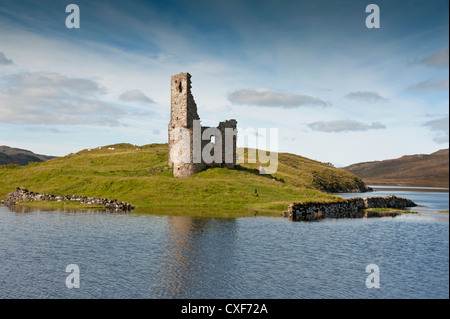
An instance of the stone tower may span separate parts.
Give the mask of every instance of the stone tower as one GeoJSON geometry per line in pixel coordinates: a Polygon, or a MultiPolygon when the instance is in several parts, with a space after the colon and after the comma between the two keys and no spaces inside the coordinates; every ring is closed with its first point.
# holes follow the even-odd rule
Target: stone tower
{"type": "Polygon", "coordinates": [[[197,107],[193,96],[191,92],[191,75],[188,73],[179,73],[171,77],[171,116],[168,128],[169,159],[168,161],[169,167],[173,168],[173,173],[175,177],[186,177],[199,172],[209,167],[223,166],[222,167],[234,168],[236,161],[236,146],[237,124],[236,120],[228,120],[220,123],[217,128],[204,127],[200,126],[200,118],[197,112],[197,107]],[[217,152],[213,161],[206,161],[202,155],[203,150],[206,146],[212,153],[217,152]],[[214,135],[214,142],[211,140],[214,135]]]}
{"type": "Polygon", "coordinates": [[[186,177],[196,173],[202,170],[201,163],[194,165],[193,160],[193,121],[200,119],[197,113],[197,107],[194,99],[191,93],[191,75],[188,73],[181,73],[171,76],[171,116],[168,130],[169,138],[169,167],[173,167],[175,177],[186,177]],[[173,148],[176,144],[176,149],[173,148]]]}

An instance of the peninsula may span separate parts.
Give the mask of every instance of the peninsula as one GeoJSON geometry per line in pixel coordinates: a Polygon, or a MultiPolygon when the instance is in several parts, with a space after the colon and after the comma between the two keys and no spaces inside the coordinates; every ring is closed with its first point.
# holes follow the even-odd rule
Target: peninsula
{"type": "MultiPolygon", "coordinates": [[[[15,165],[0,165],[0,200],[4,200],[17,187],[23,187],[38,193],[58,196],[73,195],[114,199],[134,205],[137,210],[168,213],[202,214],[206,212],[223,216],[236,213],[277,212],[285,211],[291,202],[308,201],[330,202],[341,199],[328,193],[341,192],[363,192],[369,190],[362,180],[351,173],[311,159],[288,153],[278,153],[278,171],[274,174],[260,174],[258,167],[262,164],[258,162],[236,165],[233,169],[222,167],[213,167],[186,178],[176,178],[173,174],[173,169],[168,167],[168,144],[152,144],[140,146],[123,143],[113,145],[101,146],[94,149],[87,149],[48,161],[21,166],[15,165]]],[[[248,149],[240,149],[244,156],[248,156],[248,149]]]]}

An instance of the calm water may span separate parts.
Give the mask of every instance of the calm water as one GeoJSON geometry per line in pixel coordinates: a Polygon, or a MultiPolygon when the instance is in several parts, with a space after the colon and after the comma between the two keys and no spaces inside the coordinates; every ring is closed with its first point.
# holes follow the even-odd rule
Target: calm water
{"type": "Polygon", "coordinates": [[[448,214],[428,213],[387,218],[324,220],[317,222],[292,222],[286,219],[262,217],[225,219],[137,214],[115,214],[100,212],[35,211],[27,213],[17,213],[0,206],[0,298],[296,298],[449,298],[449,231],[448,214]],[[68,275],[65,271],[68,264],[78,264],[80,271],[80,288],[67,289],[65,282],[68,275]],[[377,264],[380,269],[380,288],[367,289],[365,281],[368,274],[365,270],[368,264],[377,264]]]}

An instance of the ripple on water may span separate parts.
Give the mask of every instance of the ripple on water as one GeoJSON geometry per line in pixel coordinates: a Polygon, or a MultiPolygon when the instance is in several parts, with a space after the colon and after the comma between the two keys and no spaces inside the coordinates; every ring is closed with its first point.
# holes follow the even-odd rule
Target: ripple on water
{"type": "Polygon", "coordinates": [[[449,264],[448,219],[424,214],[391,218],[323,220],[319,222],[291,222],[286,219],[265,217],[225,219],[139,214],[116,214],[97,212],[43,212],[15,213],[0,206],[0,276],[0,298],[295,298],[448,298],[448,268],[449,264]],[[381,289],[367,289],[365,285],[367,264],[379,264],[381,289]],[[65,282],[67,275],[64,268],[69,264],[77,264],[80,268],[80,289],[66,289],[65,282]]]}

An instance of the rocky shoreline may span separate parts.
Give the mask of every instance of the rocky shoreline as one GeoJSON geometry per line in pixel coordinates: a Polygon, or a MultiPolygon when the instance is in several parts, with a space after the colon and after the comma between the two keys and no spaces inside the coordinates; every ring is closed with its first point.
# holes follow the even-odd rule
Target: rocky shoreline
{"type": "Polygon", "coordinates": [[[34,192],[32,192],[27,189],[23,187],[19,187],[21,188],[16,188],[16,190],[8,195],[7,199],[0,201],[0,204],[10,207],[15,205],[20,202],[43,201],[57,201],[55,202],[67,201],[78,202],[83,204],[94,205],[98,205],[105,206],[106,210],[110,211],[119,212],[125,212],[133,210],[136,207],[126,202],[122,202],[115,199],[111,200],[111,199],[93,197],[89,197],[74,195],[60,195],[62,196],[47,194],[41,194],[34,192]]]}
{"type": "Polygon", "coordinates": [[[417,206],[414,202],[408,199],[394,196],[387,196],[385,197],[367,197],[346,199],[327,203],[314,202],[300,203],[291,203],[285,215],[294,221],[308,221],[317,220],[325,218],[351,218],[362,217],[385,216],[395,216],[399,214],[395,212],[380,213],[367,211],[363,211],[364,209],[373,208],[384,208],[403,209],[407,207],[412,207],[417,206]]]}
{"type": "MultiPolygon", "coordinates": [[[[352,218],[382,216],[395,216],[399,214],[398,212],[387,212],[383,213],[364,211],[364,209],[373,208],[383,208],[402,209],[417,206],[414,202],[408,199],[394,196],[388,196],[384,197],[366,197],[346,199],[326,203],[316,202],[307,202],[291,203],[284,215],[294,221],[308,221],[319,220],[325,218],[352,218]]],[[[98,205],[105,206],[106,211],[121,212],[125,212],[134,210],[134,206],[126,202],[122,202],[115,199],[111,199],[73,195],[61,195],[41,194],[30,191],[23,187],[19,187],[13,192],[9,193],[7,199],[0,201],[0,204],[10,207],[15,207],[16,204],[21,202],[44,201],[54,201],[58,202],[65,201],[70,201],[90,205],[98,205]]]]}

